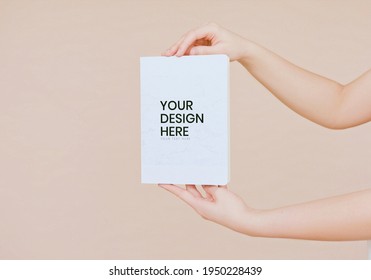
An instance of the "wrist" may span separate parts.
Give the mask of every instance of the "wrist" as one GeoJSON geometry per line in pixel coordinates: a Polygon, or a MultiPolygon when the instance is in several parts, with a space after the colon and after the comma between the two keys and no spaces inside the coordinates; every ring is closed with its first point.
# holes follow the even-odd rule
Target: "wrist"
{"type": "Polygon", "coordinates": [[[258,55],[259,51],[261,48],[260,46],[253,42],[248,40],[245,40],[242,46],[241,53],[238,59],[237,60],[239,63],[246,67],[249,65],[251,65],[253,61],[258,55]]]}
{"type": "Polygon", "coordinates": [[[247,209],[244,215],[243,220],[244,222],[242,226],[242,232],[250,236],[257,237],[266,237],[266,235],[265,222],[264,222],[266,215],[265,210],[261,210],[249,208],[250,209],[247,209]]]}

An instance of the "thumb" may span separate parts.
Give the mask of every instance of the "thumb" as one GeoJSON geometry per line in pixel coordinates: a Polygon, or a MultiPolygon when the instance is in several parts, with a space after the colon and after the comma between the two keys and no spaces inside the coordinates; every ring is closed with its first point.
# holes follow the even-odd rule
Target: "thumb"
{"type": "Polygon", "coordinates": [[[215,47],[211,46],[194,46],[196,47],[192,47],[189,53],[191,55],[204,55],[213,54],[217,54],[215,47]]]}

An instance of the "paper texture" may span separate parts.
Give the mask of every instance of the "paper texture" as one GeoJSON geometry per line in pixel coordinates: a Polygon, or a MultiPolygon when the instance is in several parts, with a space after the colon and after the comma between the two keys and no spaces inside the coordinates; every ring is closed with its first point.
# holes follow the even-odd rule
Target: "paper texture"
{"type": "Polygon", "coordinates": [[[206,56],[162,57],[142,57],[140,61],[141,73],[141,178],[142,183],[206,184],[222,185],[229,181],[229,58],[224,55],[210,55],[206,56]]]}

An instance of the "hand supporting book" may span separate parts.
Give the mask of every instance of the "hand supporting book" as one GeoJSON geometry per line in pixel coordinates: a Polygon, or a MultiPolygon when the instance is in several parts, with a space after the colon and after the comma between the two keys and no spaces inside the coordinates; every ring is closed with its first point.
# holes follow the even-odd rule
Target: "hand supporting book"
{"type": "Polygon", "coordinates": [[[207,220],[209,220],[225,226],[233,230],[250,235],[256,235],[258,234],[256,226],[257,222],[257,215],[259,211],[247,206],[241,198],[229,190],[226,185],[217,186],[215,185],[203,185],[202,187],[205,193],[204,197],[195,185],[186,185],[186,188],[171,184],[159,184],[159,186],[169,191],[177,196],[189,205],[202,217],[207,220]]]}
{"type": "MultiPolygon", "coordinates": [[[[237,61],[278,99],[291,109],[303,117],[320,125],[332,129],[345,129],[371,121],[371,69],[353,81],[344,85],[306,70],[295,65],[263,47],[213,23],[191,30],[184,35],[172,46],[162,54],[166,56],[225,54],[233,61],[237,61]]],[[[231,229],[252,236],[322,240],[356,240],[371,239],[371,189],[275,209],[263,210],[254,209],[245,204],[241,198],[223,186],[203,186],[205,196],[193,185],[188,185],[184,188],[176,185],[160,184],[161,187],[171,192],[191,206],[205,219],[218,223],[231,229]]]]}

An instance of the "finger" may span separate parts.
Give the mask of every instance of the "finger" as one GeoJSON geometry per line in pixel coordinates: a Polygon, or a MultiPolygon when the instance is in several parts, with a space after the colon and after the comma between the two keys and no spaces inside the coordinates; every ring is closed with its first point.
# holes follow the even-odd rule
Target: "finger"
{"type": "Polygon", "coordinates": [[[157,185],[163,188],[177,196],[180,197],[184,196],[184,195],[187,191],[179,186],[172,184],[159,184],[157,185]]]}
{"type": "Polygon", "coordinates": [[[193,45],[189,47],[184,54],[185,55],[190,55],[190,52],[191,50],[194,46],[193,45]]]}
{"type": "Polygon", "coordinates": [[[185,189],[179,186],[171,184],[159,184],[159,186],[163,188],[172,193],[194,208],[195,206],[196,198],[190,193],[185,189]]]}
{"type": "Polygon", "coordinates": [[[218,187],[214,185],[202,185],[203,188],[205,192],[206,196],[207,199],[211,201],[214,201],[215,195],[215,191],[216,191],[218,187]]]}
{"type": "Polygon", "coordinates": [[[194,196],[199,198],[203,198],[201,194],[197,189],[195,185],[193,185],[187,184],[186,186],[186,190],[192,194],[194,196]]]}
{"type": "Polygon", "coordinates": [[[218,188],[218,185],[204,185],[202,186],[205,191],[206,192],[213,195],[218,188]]]}
{"type": "Polygon", "coordinates": [[[187,33],[181,43],[175,55],[178,56],[183,56],[186,51],[196,40],[203,39],[207,39],[211,40],[214,35],[213,34],[215,30],[211,27],[211,26],[207,25],[202,27],[195,30],[193,30],[187,33]]]}
{"type": "Polygon", "coordinates": [[[185,36],[184,34],[177,42],[172,45],[169,49],[164,52],[164,55],[168,56],[172,56],[173,55],[177,52],[180,45],[183,41],[185,36]]]}
{"type": "Polygon", "coordinates": [[[216,48],[215,47],[205,46],[195,46],[190,48],[189,53],[191,55],[203,55],[216,54],[218,53],[216,48]]]}
{"type": "Polygon", "coordinates": [[[161,51],[161,56],[169,56],[166,54],[170,51],[168,50],[170,49],[166,50],[162,52],[161,51]]]}
{"type": "Polygon", "coordinates": [[[185,55],[189,55],[206,54],[210,54],[216,52],[216,50],[211,50],[205,49],[205,51],[204,52],[200,51],[200,53],[191,53],[191,50],[196,47],[199,46],[210,47],[211,45],[211,44],[210,40],[204,39],[199,39],[194,42],[194,43],[189,46],[185,53],[185,55]]]}

